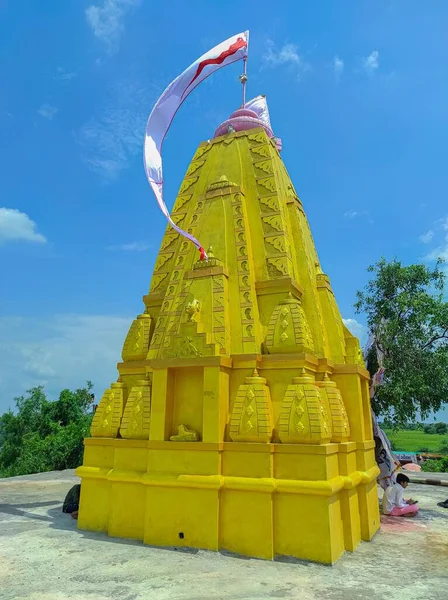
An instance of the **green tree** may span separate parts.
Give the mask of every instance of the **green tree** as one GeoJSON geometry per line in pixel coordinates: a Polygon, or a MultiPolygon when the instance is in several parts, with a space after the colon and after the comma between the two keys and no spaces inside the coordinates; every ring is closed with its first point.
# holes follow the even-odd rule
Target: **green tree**
{"type": "Polygon", "coordinates": [[[441,435],[445,435],[448,431],[448,426],[446,423],[440,422],[434,424],[434,432],[437,434],[441,435]]]}
{"type": "Polygon", "coordinates": [[[83,446],[83,438],[88,434],[92,417],[91,411],[92,399],[91,390],[93,386],[88,381],[86,387],[75,391],[63,390],[56,401],[47,400],[43,387],[37,387],[28,391],[26,395],[15,399],[16,412],[9,411],[0,417],[0,477],[14,476],[53,470],[60,470],[77,467],[82,462],[83,446]]]}
{"type": "MultiPolygon", "coordinates": [[[[355,307],[358,313],[365,313],[368,326],[375,336],[379,349],[383,354],[383,365],[385,369],[385,383],[378,387],[372,405],[375,413],[383,416],[396,427],[404,425],[410,421],[415,421],[418,413],[425,419],[430,412],[437,412],[448,399],[448,304],[443,298],[445,277],[439,261],[433,269],[421,264],[403,266],[397,259],[389,262],[383,259],[369,268],[372,278],[364,289],[357,294],[358,299],[355,307]]],[[[367,355],[367,366],[372,375],[378,366],[375,347],[367,355]]]]}
{"type": "Polygon", "coordinates": [[[448,458],[443,458],[441,459],[433,459],[425,461],[422,465],[422,471],[426,472],[435,473],[439,472],[444,473],[448,472],[448,458]]]}

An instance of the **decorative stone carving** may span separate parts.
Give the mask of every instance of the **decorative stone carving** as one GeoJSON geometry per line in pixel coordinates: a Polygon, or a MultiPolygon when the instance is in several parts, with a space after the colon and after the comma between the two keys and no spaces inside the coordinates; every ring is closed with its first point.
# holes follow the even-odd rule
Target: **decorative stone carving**
{"type": "Polygon", "coordinates": [[[266,142],[266,138],[264,134],[265,133],[259,132],[257,133],[248,135],[248,139],[250,144],[262,144],[266,142]]]}
{"type": "Polygon", "coordinates": [[[201,308],[201,304],[198,300],[194,299],[191,302],[186,305],[185,310],[185,311],[188,316],[188,320],[191,321],[195,320],[195,318],[200,312],[201,308]]]}
{"type": "Polygon", "coordinates": [[[283,277],[288,275],[288,268],[286,259],[283,257],[278,258],[267,258],[266,263],[267,261],[267,268],[269,276],[273,278],[278,277],[283,277]]]}
{"type": "Polygon", "coordinates": [[[262,218],[262,220],[265,225],[265,229],[267,229],[267,233],[272,232],[270,231],[277,232],[283,232],[283,225],[281,215],[277,214],[278,215],[267,216],[262,218]]]}
{"type": "Polygon", "coordinates": [[[123,346],[122,353],[122,357],[123,361],[140,360],[145,360],[149,349],[151,334],[151,329],[152,319],[150,315],[146,314],[141,314],[133,322],[130,328],[123,346]]]}
{"type": "Polygon", "coordinates": [[[154,274],[152,278],[150,290],[151,292],[156,291],[160,288],[163,281],[167,278],[168,274],[169,273],[161,273],[159,274],[154,274]]]}
{"type": "Polygon", "coordinates": [[[182,195],[188,190],[197,182],[198,178],[199,177],[193,177],[189,178],[185,178],[182,183],[179,191],[179,195],[182,195]]]}
{"type": "Polygon", "coordinates": [[[204,160],[199,160],[191,163],[186,173],[185,177],[189,177],[195,173],[204,165],[206,161],[204,160]]]}
{"type": "Polygon", "coordinates": [[[276,195],[272,195],[274,196],[262,196],[258,199],[261,205],[261,210],[264,212],[278,212],[279,208],[278,199],[276,195]]]}
{"type": "Polygon", "coordinates": [[[259,179],[257,180],[257,184],[265,189],[269,192],[274,192],[276,191],[276,187],[275,178],[273,177],[267,177],[265,178],[259,179]]]}
{"type": "Polygon", "coordinates": [[[172,258],[174,254],[173,252],[163,254],[159,254],[158,258],[157,258],[155,266],[155,271],[158,271],[164,267],[172,258]]]}
{"type": "Polygon", "coordinates": [[[120,382],[112,383],[110,388],[105,391],[97,408],[91,424],[90,432],[92,437],[96,437],[117,438],[121,419],[123,412],[123,391],[124,385],[120,382]]]}
{"type": "Polygon", "coordinates": [[[195,442],[199,441],[199,436],[197,432],[193,430],[189,429],[184,425],[177,426],[177,434],[170,437],[170,441],[175,442],[195,442]]]}
{"type": "Polygon", "coordinates": [[[232,441],[237,442],[270,442],[273,434],[272,409],[270,392],[266,379],[259,376],[257,370],[254,370],[253,376],[245,378],[245,383],[239,387],[231,416],[229,434],[232,441]]]}
{"type": "Polygon", "coordinates": [[[301,375],[293,379],[292,384],[288,386],[281,408],[278,429],[279,438],[282,443],[289,443],[320,444],[329,442],[331,434],[330,427],[327,421],[327,413],[318,388],[315,384],[313,378],[306,373],[305,369],[302,369],[301,375]]]}
{"type": "Polygon", "coordinates": [[[269,145],[265,144],[266,145],[263,145],[251,147],[251,152],[258,157],[263,157],[267,158],[270,157],[270,149],[269,145]]]}
{"type": "Polygon", "coordinates": [[[352,337],[345,337],[346,349],[346,353],[347,351],[346,360],[347,364],[351,364],[361,366],[359,367],[365,368],[363,356],[358,338],[352,337]]]}
{"type": "Polygon", "coordinates": [[[207,188],[206,192],[211,192],[229,187],[237,187],[237,184],[228,180],[228,178],[224,175],[222,175],[218,180],[210,184],[207,188]]]}
{"type": "Polygon", "coordinates": [[[300,301],[289,294],[287,298],[280,302],[275,308],[270,319],[265,344],[268,353],[283,353],[314,352],[314,345],[310,328],[308,323],[300,301]]]}
{"type": "Polygon", "coordinates": [[[331,442],[339,443],[348,441],[350,436],[350,425],[341,393],[335,382],[331,381],[327,374],[325,374],[323,381],[315,383],[320,389],[322,399],[327,405],[331,416],[332,428],[331,442]]]}
{"type": "Polygon", "coordinates": [[[138,381],[136,386],[132,387],[126,405],[120,429],[120,433],[123,438],[132,439],[149,439],[149,432],[151,408],[151,390],[149,381],[145,379],[138,381]]]}

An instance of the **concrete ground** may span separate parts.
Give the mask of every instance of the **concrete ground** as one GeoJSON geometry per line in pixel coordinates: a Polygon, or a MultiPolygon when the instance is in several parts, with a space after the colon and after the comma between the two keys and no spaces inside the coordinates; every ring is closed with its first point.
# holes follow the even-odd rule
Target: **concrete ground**
{"type": "Polygon", "coordinates": [[[448,509],[439,508],[436,503],[448,497],[448,488],[416,484],[410,486],[409,494],[420,501],[421,513],[416,519],[382,518],[382,530],[371,543],[363,543],[355,554],[347,554],[333,567],[290,561],[269,562],[201,551],[181,551],[148,547],[136,542],[113,539],[103,535],[78,531],[74,519],[61,513],[61,504],[67,491],[77,481],[72,471],[0,480],[0,599],[5,600],[166,600],[260,600],[270,598],[310,600],[441,600],[448,597],[448,509]]]}

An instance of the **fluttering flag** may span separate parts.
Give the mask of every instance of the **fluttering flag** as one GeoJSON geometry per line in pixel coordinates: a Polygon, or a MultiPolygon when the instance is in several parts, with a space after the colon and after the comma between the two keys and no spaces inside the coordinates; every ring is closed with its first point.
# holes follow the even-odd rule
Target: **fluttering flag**
{"type": "Polygon", "coordinates": [[[249,32],[247,31],[232,37],[213,48],[202,56],[191,65],[168,86],[156,103],[148,119],[145,132],[144,153],[144,163],[146,175],[156,197],[159,206],[169,222],[172,228],[194,243],[199,250],[201,259],[208,259],[205,251],[197,239],[176,225],[172,220],[163,198],[163,177],[161,152],[164,139],[176,113],[187,96],[206,78],[219,69],[240,60],[247,60],[249,32]]]}
{"type": "MultiPolygon", "coordinates": [[[[261,121],[272,131],[269,112],[265,95],[261,95],[245,103],[245,108],[249,109],[253,111],[257,114],[258,119],[261,121]]],[[[282,148],[282,142],[280,138],[276,137],[273,138],[278,151],[280,152],[282,148]]]]}
{"type": "Polygon", "coordinates": [[[260,95],[255,98],[245,103],[245,108],[249,109],[255,112],[260,120],[270,129],[272,129],[271,125],[269,112],[265,95],[260,95]]]}

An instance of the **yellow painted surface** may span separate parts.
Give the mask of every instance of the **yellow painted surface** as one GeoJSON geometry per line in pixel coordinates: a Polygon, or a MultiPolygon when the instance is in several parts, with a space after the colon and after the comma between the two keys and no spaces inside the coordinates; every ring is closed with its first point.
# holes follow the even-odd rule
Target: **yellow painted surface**
{"type": "Polygon", "coordinates": [[[380,525],[375,483],[378,470],[375,466],[366,372],[357,340],[344,327],[328,277],[322,271],[304,210],[276,148],[262,129],[230,134],[200,145],[188,169],[172,211],[172,218],[210,249],[208,263],[198,261],[197,249],[170,228],[166,229],[142,313],[131,324],[123,349],[118,381],[105,391],[85,444],[84,465],[77,470],[82,479],[79,528],[138,539],[152,545],[221,549],[267,559],[282,555],[333,564],[345,550],[354,551],[362,539],[370,541],[380,525]]]}

